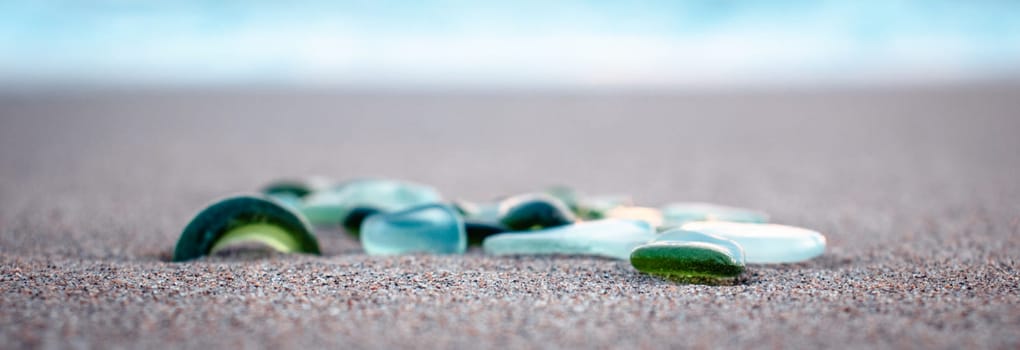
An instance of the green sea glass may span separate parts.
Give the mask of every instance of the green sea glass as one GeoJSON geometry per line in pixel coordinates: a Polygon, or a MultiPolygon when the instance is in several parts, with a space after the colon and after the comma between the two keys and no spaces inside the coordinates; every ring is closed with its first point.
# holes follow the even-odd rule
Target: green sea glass
{"type": "Polygon", "coordinates": [[[723,278],[736,277],[744,271],[744,264],[735,256],[733,251],[721,245],[698,241],[658,241],[640,246],[633,250],[630,256],[631,264],[639,271],[646,273],[668,277],[688,278],[693,277],[723,278]]]}
{"type": "Polygon", "coordinates": [[[227,198],[210,205],[195,216],[183,231],[174,251],[173,261],[186,261],[210,254],[227,246],[241,242],[249,242],[258,243],[281,252],[298,252],[314,254],[320,254],[318,243],[309,225],[299,214],[275,201],[260,195],[246,195],[227,198]]]}
{"type": "Polygon", "coordinates": [[[745,253],[743,247],[736,242],[719,236],[705,233],[680,229],[674,229],[658,234],[652,242],[696,242],[713,244],[721,246],[728,250],[730,255],[741,265],[745,265],[745,253]]]}
{"type": "Polygon", "coordinates": [[[547,228],[571,224],[577,220],[572,211],[560,200],[547,194],[538,193],[520,195],[508,198],[501,202],[499,208],[501,225],[513,231],[518,231],[547,228]]]}
{"type": "Polygon", "coordinates": [[[675,229],[660,234],[650,243],[636,248],[631,255],[631,263],[638,270],[646,273],[668,277],[691,278],[725,278],[738,276],[744,269],[745,261],[743,248],[735,242],[718,236],[697,232],[675,229]]]}

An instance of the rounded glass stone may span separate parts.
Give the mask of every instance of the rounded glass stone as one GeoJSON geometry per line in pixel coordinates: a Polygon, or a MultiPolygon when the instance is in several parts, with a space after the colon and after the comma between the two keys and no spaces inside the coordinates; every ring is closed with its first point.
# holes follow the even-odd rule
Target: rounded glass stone
{"type": "Polygon", "coordinates": [[[604,219],[534,231],[498,234],[486,238],[483,243],[483,249],[487,254],[504,255],[556,254],[573,255],[594,255],[625,260],[629,258],[631,250],[655,238],[654,230],[646,222],[634,220],[612,219],[604,219]]]}
{"type": "Polygon", "coordinates": [[[572,211],[561,201],[550,195],[538,193],[540,194],[527,194],[515,196],[502,201],[499,208],[501,225],[513,231],[520,231],[553,227],[571,224],[577,220],[572,211]]]}
{"type": "Polygon", "coordinates": [[[664,219],[664,225],[679,225],[687,222],[698,221],[721,221],[755,223],[767,223],[770,217],[765,213],[753,210],[707,203],[688,202],[690,203],[675,203],[666,205],[661,208],[664,219]]]}
{"type": "Polygon", "coordinates": [[[357,208],[377,210],[381,212],[393,212],[421,205],[440,202],[442,199],[439,193],[431,187],[403,181],[368,179],[348,182],[334,189],[314,193],[305,198],[301,211],[314,225],[339,225],[357,208]]]}
{"type": "Polygon", "coordinates": [[[744,249],[747,263],[757,264],[772,263],[791,263],[805,261],[823,254],[826,246],[826,239],[821,233],[807,229],[790,226],[774,224],[758,224],[711,221],[686,223],[680,227],[684,230],[700,232],[714,235],[734,241],[744,249]]]}
{"type": "Polygon", "coordinates": [[[633,250],[630,256],[631,265],[640,272],[669,277],[690,277],[727,278],[739,276],[744,270],[744,264],[733,255],[733,251],[721,245],[699,241],[658,241],[640,246],[633,250]]]}
{"type": "Polygon", "coordinates": [[[467,240],[463,219],[454,209],[442,204],[428,204],[393,213],[371,215],[362,223],[360,237],[363,247],[368,255],[391,255],[415,253],[460,254],[466,250],[467,240]]]}
{"type": "Polygon", "coordinates": [[[308,223],[297,213],[277,202],[259,195],[247,195],[227,198],[210,205],[197,214],[185,228],[175,248],[173,261],[183,261],[193,259],[209,254],[228,245],[240,242],[252,242],[261,244],[281,252],[298,252],[314,254],[320,254],[318,243],[308,223]]]}

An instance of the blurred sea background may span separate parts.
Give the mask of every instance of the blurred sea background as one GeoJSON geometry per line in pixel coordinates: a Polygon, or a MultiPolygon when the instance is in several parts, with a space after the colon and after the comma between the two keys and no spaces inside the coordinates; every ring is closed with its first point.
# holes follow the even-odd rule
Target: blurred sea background
{"type": "Polygon", "coordinates": [[[1020,1],[867,0],[863,1],[531,1],[474,2],[470,1],[218,1],[43,0],[0,2],[0,90],[95,87],[328,87],[378,89],[689,89],[915,85],[1020,80],[1020,1]]]}

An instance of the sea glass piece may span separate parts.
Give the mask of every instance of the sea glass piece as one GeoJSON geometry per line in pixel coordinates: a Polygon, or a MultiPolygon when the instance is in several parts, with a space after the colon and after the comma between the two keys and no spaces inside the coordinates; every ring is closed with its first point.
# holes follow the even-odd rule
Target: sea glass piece
{"type": "Polygon", "coordinates": [[[742,266],[746,263],[745,253],[743,247],[736,242],[719,236],[701,232],[682,230],[684,229],[673,229],[657,235],[653,242],[695,242],[715,244],[726,248],[731,256],[742,266]]]}
{"type": "Polygon", "coordinates": [[[729,278],[738,276],[744,271],[745,265],[740,259],[739,252],[731,249],[726,245],[711,243],[704,240],[684,241],[665,240],[657,241],[635,248],[630,255],[631,264],[639,271],[646,273],[667,277],[690,278],[706,277],[711,278],[729,278]]]}
{"type": "Polygon", "coordinates": [[[769,216],[762,212],[749,209],[739,208],[708,203],[688,202],[683,203],[674,203],[666,205],[661,208],[664,219],[664,225],[680,225],[687,222],[698,221],[721,221],[755,223],[765,223],[769,221],[769,216]]]}
{"type": "Polygon", "coordinates": [[[315,254],[320,254],[318,243],[308,223],[303,220],[299,214],[275,201],[260,195],[244,195],[223,199],[207,207],[197,214],[185,228],[175,248],[173,261],[186,261],[210,254],[227,246],[241,242],[257,243],[281,252],[297,252],[315,254]]]}
{"type": "Polygon", "coordinates": [[[747,263],[755,264],[778,263],[792,263],[804,261],[814,258],[823,254],[826,246],[826,238],[819,232],[797,227],[774,224],[764,224],[742,223],[715,221],[691,222],[680,226],[684,230],[710,234],[731,240],[743,247],[747,263]]]}
{"type": "Polygon", "coordinates": [[[527,194],[511,197],[502,201],[499,208],[501,225],[513,231],[518,231],[547,228],[571,224],[577,220],[572,211],[561,201],[550,195],[542,193],[527,194]]]}
{"type": "Polygon", "coordinates": [[[645,222],[636,220],[612,219],[604,219],[534,231],[497,234],[486,238],[483,243],[485,253],[497,255],[559,254],[572,255],[594,255],[625,260],[629,258],[631,250],[654,239],[655,235],[653,228],[645,222]]]}
{"type": "Polygon", "coordinates": [[[353,180],[334,189],[316,192],[305,198],[301,211],[311,223],[318,225],[339,225],[357,208],[369,208],[384,212],[393,212],[425,204],[437,203],[442,200],[440,194],[432,187],[404,181],[379,179],[353,180]]]}
{"type": "Polygon", "coordinates": [[[396,212],[369,216],[362,224],[360,232],[360,239],[364,249],[370,255],[391,255],[417,253],[448,254],[461,254],[466,250],[467,240],[464,223],[460,215],[452,208],[443,204],[428,204],[396,212]]]}

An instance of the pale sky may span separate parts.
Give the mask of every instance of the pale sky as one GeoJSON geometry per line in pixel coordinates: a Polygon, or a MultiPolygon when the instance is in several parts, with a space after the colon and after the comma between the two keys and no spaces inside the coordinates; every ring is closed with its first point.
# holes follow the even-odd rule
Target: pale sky
{"type": "Polygon", "coordinates": [[[0,1],[0,83],[7,85],[181,85],[389,86],[596,87],[684,87],[850,83],[876,84],[1020,78],[1020,1],[772,1],[768,2],[678,1],[615,2],[601,1],[510,1],[497,4],[461,1],[384,2],[368,1],[221,1],[66,1],[0,1]]]}

